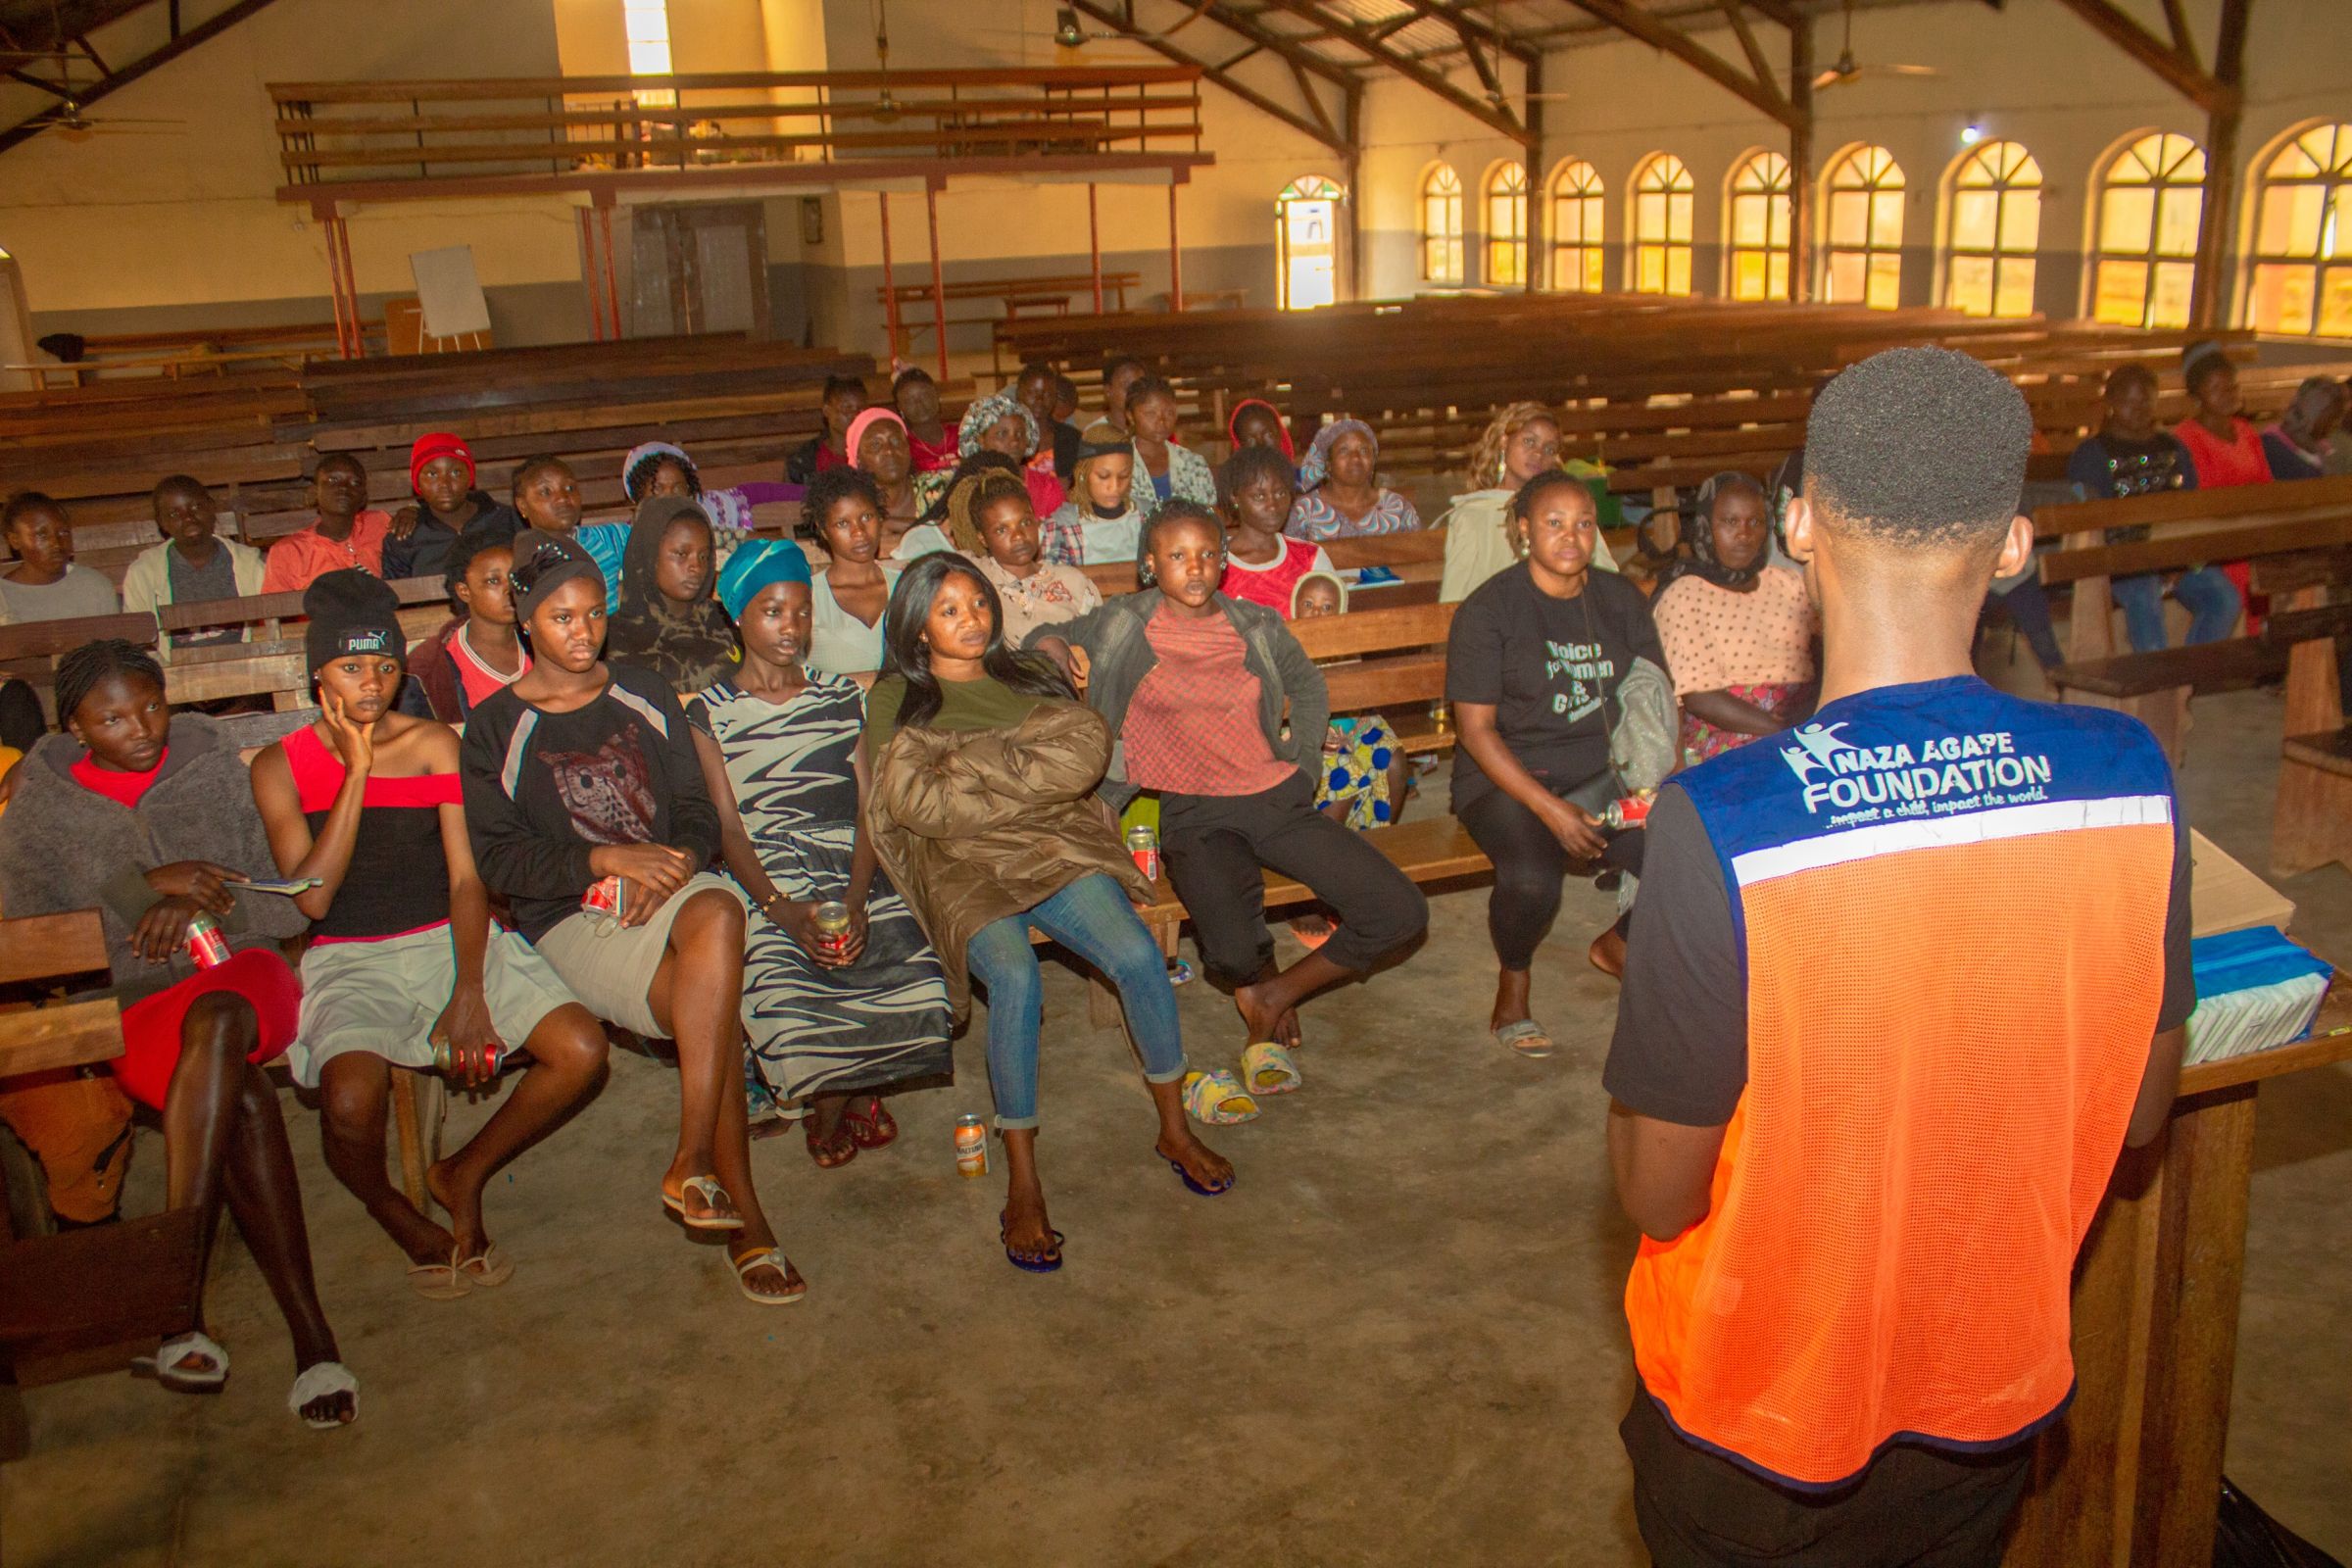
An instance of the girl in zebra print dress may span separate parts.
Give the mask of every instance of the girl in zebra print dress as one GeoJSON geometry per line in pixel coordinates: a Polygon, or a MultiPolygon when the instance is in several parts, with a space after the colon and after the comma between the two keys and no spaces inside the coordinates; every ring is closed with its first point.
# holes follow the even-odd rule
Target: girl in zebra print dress
{"type": "Polygon", "coordinates": [[[689,705],[710,792],[719,808],[722,858],[757,913],[747,934],[742,1008],[752,1078],[774,1102],[810,1101],[807,1137],[812,1158],[827,1169],[894,1140],[898,1129],[875,1092],[907,1080],[949,1073],[951,1021],[943,970],[908,907],[882,874],[858,825],[867,777],[857,746],[863,718],[859,688],[845,676],[805,672],[800,662],[810,640],[810,575],[797,544],[754,540],[735,553],[719,584],[719,597],[739,623],[744,657],[739,672],[707,688],[689,705]],[[811,922],[815,904],[838,899],[851,909],[851,930],[837,952],[821,947],[811,922]]]}

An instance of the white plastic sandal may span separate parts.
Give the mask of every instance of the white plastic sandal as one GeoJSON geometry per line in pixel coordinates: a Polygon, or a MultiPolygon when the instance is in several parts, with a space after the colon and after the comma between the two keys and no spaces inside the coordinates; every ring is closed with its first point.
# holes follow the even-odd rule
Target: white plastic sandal
{"type": "Polygon", "coordinates": [[[332,1431],[356,1421],[359,1405],[359,1386],[355,1376],[340,1361],[322,1361],[304,1369],[295,1379],[288,1396],[288,1408],[315,1431],[332,1431]],[[336,1394],[348,1394],[351,1398],[351,1414],[348,1418],[320,1420],[302,1415],[305,1406],[318,1399],[336,1394]]]}
{"type": "Polygon", "coordinates": [[[226,1382],[230,1359],[225,1349],[202,1331],[192,1331],[162,1343],[155,1356],[135,1358],[131,1368],[136,1374],[154,1377],[164,1388],[180,1393],[207,1393],[219,1391],[226,1382]],[[176,1365],[192,1352],[211,1362],[209,1367],[191,1372],[176,1365]]]}

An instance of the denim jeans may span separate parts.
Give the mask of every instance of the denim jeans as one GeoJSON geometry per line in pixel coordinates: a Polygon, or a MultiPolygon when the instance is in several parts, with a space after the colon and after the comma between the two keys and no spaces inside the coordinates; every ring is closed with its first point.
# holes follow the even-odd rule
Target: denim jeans
{"type": "MultiPolygon", "coordinates": [[[[2226,639],[2232,630],[2243,607],[2237,589],[2218,567],[2204,566],[2180,575],[2172,592],[2192,617],[2185,643],[2193,645],[2226,639]]],[[[2164,588],[2161,573],[2145,573],[2112,579],[2112,595],[2124,608],[2129,640],[2134,653],[2164,650],[2169,642],[2162,606],[2164,588]]]]}
{"type": "Polygon", "coordinates": [[[1082,877],[1025,912],[992,921],[968,941],[965,957],[971,976],[985,994],[989,1009],[987,1051],[996,1125],[1002,1131],[1038,1127],[1039,1046],[1042,1023],[1041,970],[1029,934],[1031,926],[1095,966],[1117,989],[1148,1083],[1177,1082],[1187,1074],[1175,1001],[1162,954],[1115,879],[1099,871],[1082,877]]]}

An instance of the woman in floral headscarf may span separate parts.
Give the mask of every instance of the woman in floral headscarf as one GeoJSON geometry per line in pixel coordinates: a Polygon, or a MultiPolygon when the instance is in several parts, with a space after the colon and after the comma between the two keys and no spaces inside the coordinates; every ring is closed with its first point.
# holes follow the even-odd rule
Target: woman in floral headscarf
{"type": "MultiPolygon", "coordinates": [[[[957,447],[959,459],[968,460],[981,451],[999,452],[1019,464],[1038,516],[1049,516],[1062,505],[1067,493],[1054,470],[1052,446],[1045,442],[1034,415],[1007,390],[974,402],[965,414],[959,427],[957,447]]],[[[921,476],[921,481],[939,480],[917,489],[927,514],[953,482],[948,473],[921,476]]]]}
{"type": "Polygon", "coordinates": [[[1417,512],[1408,498],[1377,484],[1378,440],[1368,424],[1346,416],[1325,426],[1316,433],[1300,470],[1300,489],[1285,531],[1291,536],[1318,543],[1338,538],[1414,530],[1421,526],[1417,512]]]}

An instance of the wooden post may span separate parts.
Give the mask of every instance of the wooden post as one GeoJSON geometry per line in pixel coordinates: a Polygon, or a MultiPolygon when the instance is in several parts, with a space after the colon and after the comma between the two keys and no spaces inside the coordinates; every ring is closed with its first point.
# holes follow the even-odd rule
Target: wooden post
{"type": "Polygon", "coordinates": [[[2224,0],[2212,75],[2222,90],[2209,109],[2206,141],[2206,179],[2190,308],[2190,321],[2199,328],[2221,326],[2229,294],[2230,237],[2235,226],[2238,138],[2242,116],[2242,66],[2251,0],[2224,0]]]}
{"type": "Polygon", "coordinates": [[[895,283],[887,191],[877,191],[880,221],[880,236],[884,286],[883,291],[889,353],[894,370],[902,353],[900,321],[895,283]]]}
{"type": "Polygon", "coordinates": [[[926,179],[925,187],[926,209],[928,221],[935,329],[939,377],[944,382],[949,376],[944,297],[944,277],[940,248],[936,201],[938,187],[935,181],[926,179]]]}
{"type": "Polygon", "coordinates": [[[1543,241],[1548,217],[1547,202],[1540,182],[1544,115],[1542,55],[1523,64],[1524,105],[1523,118],[1530,134],[1522,154],[1526,208],[1523,229],[1523,292],[1538,292],[1540,270],[1548,272],[1548,257],[1543,241]]]}
{"type": "Polygon", "coordinates": [[[1178,183],[1172,178],[1169,187],[1168,209],[1171,272],[1170,307],[1172,311],[1181,312],[1185,309],[1181,270],[1181,258],[1178,208],[1178,183]]]}
{"type": "Polygon", "coordinates": [[[1811,83],[1814,72],[1813,22],[1802,16],[1790,29],[1790,102],[1795,118],[1789,129],[1790,194],[1790,256],[1788,298],[1794,304],[1813,299],[1813,270],[1814,122],[1811,83]]]}
{"type": "Polygon", "coordinates": [[[617,281],[612,231],[612,206],[609,201],[598,208],[606,298],[610,312],[610,337],[617,342],[623,335],[623,319],[617,296],[617,281]]]}
{"type": "Polygon", "coordinates": [[[606,341],[607,314],[604,297],[603,270],[595,235],[595,213],[593,208],[584,207],[577,210],[576,217],[586,291],[591,315],[592,339],[598,342],[606,341]]]}
{"type": "Polygon", "coordinates": [[[1087,188],[1089,220],[1091,269],[1094,315],[1101,316],[1103,312],[1102,273],[1099,227],[1098,187],[1090,181],[1087,188]]]}

